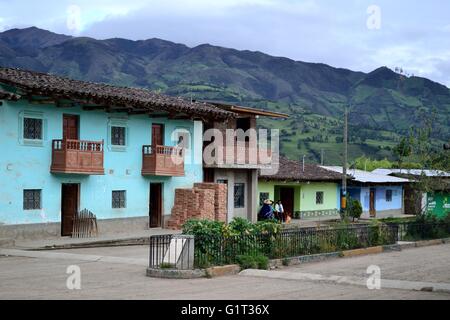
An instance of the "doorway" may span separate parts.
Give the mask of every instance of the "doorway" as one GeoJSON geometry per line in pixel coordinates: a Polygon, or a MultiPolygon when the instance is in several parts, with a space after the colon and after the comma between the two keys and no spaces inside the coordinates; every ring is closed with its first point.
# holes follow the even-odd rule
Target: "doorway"
{"type": "Polygon", "coordinates": [[[150,183],[150,189],[149,218],[149,224],[150,228],[157,228],[162,227],[162,205],[163,201],[162,188],[162,183],[150,183]]]}
{"type": "Polygon", "coordinates": [[[155,146],[160,145],[158,146],[163,146],[164,144],[164,126],[161,124],[152,124],[152,145],[155,146]]]}
{"type": "Polygon", "coordinates": [[[370,201],[369,208],[370,216],[371,218],[375,218],[376,216],[375,197],[376,199],[376,189],[372,188],[370,190],[370,201]]]}
{"type": "MultiPolygon", "coordinates": [[[[283,205],[284,211],[285,211],[285,215],[289,215],[292,219],[294,211],[294,188],[281,188],[280,191],[280,199],[283,205]]],[[[273,199],[276,201],[279,199],[273,199]]]]}
{"type": "Polygon", "coordinates": [[[79,196],[80,184],[62,184],[61,195],[61,236],[71,236],[73,228],[73,222],[76,215],[79,210],[79,196]]]}
{"type": "Polygon", "coordinates": [[[66,139],[74,140],[78,140],[79,138],[79,117],[76,115],[72,115],[64,114],[63,117],[63,140],[68,140],[66,139]]]}

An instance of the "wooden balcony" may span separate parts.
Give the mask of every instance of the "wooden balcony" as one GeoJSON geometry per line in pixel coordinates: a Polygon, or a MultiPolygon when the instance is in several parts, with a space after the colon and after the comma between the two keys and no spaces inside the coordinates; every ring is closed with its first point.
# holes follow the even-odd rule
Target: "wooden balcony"
{"type": "Polygon", "coordinates": [[[147,145],[142,147],[142,155],[143,159],[142,166],[142,175],[161,176],[184,176],[184,153],[183,149],[174,147],[160,146],[155,146],[147,145]]]}
{"type": "Polygon", "coordinates": [[[104,175],[104,169],[103,165],[104,161],[104,142],[75,140],[52,140],[52,162],[50,170],[53,173],[81,174],[94,175],[104,175]]]}
{"type": "Polygon", "coordinates": [[[249,142],[239,144],[235,144],[233,148],[230,149],[222,146],[222,155],[221,159],[217,159],[214,164],[205,164],[205,167],[216,168],[262,168],[266,166],[270,166],[271,164],[272,153],[270,148],[268,149],[263,149],[255,145],[250,145],[249,142]]]}

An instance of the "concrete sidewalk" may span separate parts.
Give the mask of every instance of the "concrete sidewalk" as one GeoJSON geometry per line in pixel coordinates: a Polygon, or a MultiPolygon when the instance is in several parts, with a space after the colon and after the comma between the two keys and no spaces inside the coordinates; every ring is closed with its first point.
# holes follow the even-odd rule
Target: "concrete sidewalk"
{"type": "Polygon", "coordinates": [[[71,248],[94,247],[114,246],[137,245],[147,244],[150,236],[157,235],[178,234],[182,232],[168,229],[156,228],[155,229],[141,230],[131,233],[120,233],[104,234],[94,238],[84,238],[82,239],[66,237],[61,237],[38,240],[15,240],[15,245],[7,247],[13,247],[17,249],[28,250],[40,250],[63,249],[71,248]]]}

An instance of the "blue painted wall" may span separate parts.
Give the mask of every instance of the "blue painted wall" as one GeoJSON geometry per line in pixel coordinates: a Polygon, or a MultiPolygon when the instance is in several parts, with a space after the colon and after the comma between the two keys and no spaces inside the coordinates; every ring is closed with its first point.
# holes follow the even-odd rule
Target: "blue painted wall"
{"type": "Polygon", "coordinates": [[[151,182],[161,182],[165,185],[163,191],[164,203],[164,214],[169,216],[173,204],[175,188],[192,187],[193,183],[202,181],[202,123],[198,121],[180,120],[170,120],[162,118],[150,118],[144,115],[109,114],[101,111],[85,111],[80,108],[57,108],[53,105],[32,105],[23,100],[16,102],[4,101],[0,109],[0,143],[1,147],[0,162],[0,224],[18,224],[56,222],[61,221],[61,183],[80,183],[80,209],[87,208],[96,214],[99,219],[149,216],[149,188],[151,182]],[[81,140],[105,141],[104,163],[105,175],[99,176],[56,174],[50,174],[51,156],[51,139],[62,139],[62,117],[64,113],[80,115],[79,136],[81,140]],[[177,128],[184,128],[191,133],[191,148],[186,153],[184,177],[143,177],[141,173],[142,157],[142,145],[151,144],[151,122],[165,124],[165,145],[173,146],[177,143],[171,139],[172,132],[177,128]],[[21,136],[21,116],[25,112],[33,112],[44,118],[44,140],[41,146],[24,145],[21,136]],[[127,145],[124,151],[114,151],[109,145],[109,136],[108,132],[110,121],[119,121],[127,126],[127,145]],[[42,210],[23,210],[23,189],[42,189],[42,210]],[[112,209],[112,190],[127,190],[126,209],[112,209]]]}
{"type": "MultiPolygon", "coordinates": [[[[403,205],[403,187],[400,185],[396,186],[372,186],[375,190],[375,208],[377,212],[380,212],[392,210],[401,210],[403,205]],[[386,190],[392,190],[392,201],[386,201],[386,190]]],[[[349,187],[348,191],[351,197],[360,201],[363,209],[363,213],[368,213],[370,209],[370,191],[371,187],[349,187]]]]}

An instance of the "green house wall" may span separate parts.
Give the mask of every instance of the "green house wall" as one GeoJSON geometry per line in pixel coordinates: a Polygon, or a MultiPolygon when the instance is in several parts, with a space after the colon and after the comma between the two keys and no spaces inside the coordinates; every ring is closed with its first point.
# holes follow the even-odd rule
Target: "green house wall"
{"type": "Polygon", "coordinates": [[[275,201],[280,198],[280,188],[292,187],[294,190],[294,212],[302,212],[323,211],[338,210],[338,199],[339,187],[337,183],[320,183],[322,182],[314,183],[287,183],[272,181],[258,181],[258,208],[260,204],[260,193],[268,193],[271,200],[275,201]],[[324,200],[322,205],[316,204],[316,193],[321,191],[324,192],[324,200]]]}

